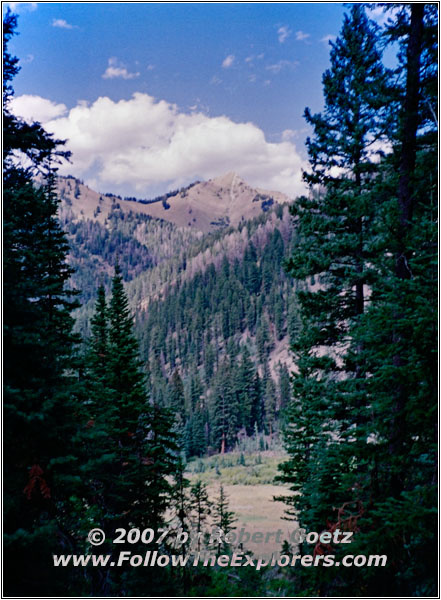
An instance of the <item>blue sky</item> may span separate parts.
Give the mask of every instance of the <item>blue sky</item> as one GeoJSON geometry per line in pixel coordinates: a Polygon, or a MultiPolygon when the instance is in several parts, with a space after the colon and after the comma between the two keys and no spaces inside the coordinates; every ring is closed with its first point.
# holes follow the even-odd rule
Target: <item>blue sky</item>
{"type": "Polygon", "coordinates": [[[12,6],[19,15],[17,35],[9,48],[21,61],[21,71],[14,81],[16,100],[14,109],[25,117],[38,119],[57,135],[69,138],[74,163],[65,170],[81,177],[101,191],[111,191],[143,197],[185,184],[197,178],[205,179],[233,169],[253,184],[280,189],[293,195],[301,191],[300,172],[306,158],[304,143],[308,131],[302,116],[306,105],[316,112],[322,108],[322,74],[329,64],[329,40],[339,34],[345,9],[340,3],[176,3],[20,3],[12,6]]]}

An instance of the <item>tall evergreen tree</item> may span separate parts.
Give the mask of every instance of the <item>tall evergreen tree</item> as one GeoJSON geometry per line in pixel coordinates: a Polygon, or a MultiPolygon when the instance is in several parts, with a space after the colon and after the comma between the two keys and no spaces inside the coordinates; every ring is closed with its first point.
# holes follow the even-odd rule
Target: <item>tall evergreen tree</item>
{"type": "MultiPolygon", "coordinates": [[[[219,494],[214,503],[213,512],[213,525],[218,528],[223,532],[223,538],[234,529],[234,524],[237,520],[234,514],[234,512],[229,510],[229,502],[223,486],[220,484],[219,490],[219,494]]],[[[223,540],[221,544],[216,545],[220,554],[221,549],[229,548],[223,540]]]]}
{"type": "MultiPolygon", "coordinates": [[[[436,559],[432,560],[436,543],[435,529],[436,481],[435,472],[437,468],[435,422],[436,402],[436,230],[433,197],[436,192],[432,176],[437,153],[436,131],[437,125],[427,108],[427,101],[433,102],[435,98],[430,90],[437,71],[434,49],[437,44],[437,12],[432,5],[416,4],[401,7],[397,22],[387,27],[387,34],[400,41],[401,49],[398,70],[402,83],[397,90],[399,105],[396,113],[397,125],[392,138],[394,150],[384,163],[382,171],[376,181],[376,193],[382,204],[375,222],[375,256],[372,262],[372,306],[353,335],[363,340],[363,366],[368,375],[366,392],[375,418],[370,435],[371,441],[364,459],[369,465],[369,480],[364,483],[373,500],[365,521],[371,529],[370,540],[391,558],[395,591],[403,594],[434,593],[436,586],[436,559]],[[376,524],[386,513],[389,526],[387,534],[378,535],[376,524]],[[396,543],[396,539],[406,539],[406,545],[396,543]],[[391,505],[398,507],[391,512],[391,505]]],[[[390,590],[390,574],[381,582],[385,590],[390,590]]]]}
{"type": "MultiPolygon", "coordinates": [[[[303,420],[318,414],[321,424],[313,428],[313,438],[306,436],[309,428],[302,425],[287,434],[291,452],[297,454],[300,461],[304,461],[313,446],[327,447],[329,442],[344,449],[344,441],[355,434],[350,428],[355,410],[361,419],[363,393],[360,372],[345,355],[351,323],[364,312],[366,243],[367,228],[371,215],[371,173],[376,167],[371,155],[372,144],[382,138],[385,122],[381,117],[386,85],[386,78],[376,46],[376,26],[368,20],[363,5],[352,5],[349,15],[345,16],[341,33],[331,48],[331,67],[323,76],[325,109],[323,114],[313,115],[306,108],[305,117],[314,128],[314,138],[307,141],[312,170],[305,178],[313,188],[309,197],[300,199],[293,207],[298,229],[297,245],[288,266],[291,273],[299,280],[320,276],[321,284],[298,292],[304,326],[294,345],[297,352],[299,373],[295,377],[292,421],[296,422],[301,412],[303,420]]],[[[328,498],[325,486],[319,486],[323,494],[323,503],[316,502],[317,490],[314,494],[314,505],[310,505],[309,525],[327,522],[328,498]]],[[[339,461],[326,462],[330,453],[322,453],[309,458],[310,469],[322,473],[342,470],[339,461]]],[[[314,478],[299,479],[299,487],[303,490],[302,501],[306,506],[312,498],[303,487],[314,478]]],[[[335,506],[341,500],[343,491],[334,486],[335,506]]]]}
{"type": "Polygon", "coordinates": [[[184,431],[186,417],[185,400],[184,386],[178,370],[175,368],[169,383],[169,388],[168,405],[175,418],[176,425],[178,436],[182,439],[184,431]]]}
{"type": "Polygon", "coordinates": [[[237,394],[238,402],[241,413],[241,424],[246,430],[248,435],[252,435],[254,425],[253,416],[253,406],[256,401],[256,397],[255,380],[256,372],[253,365],[248,347],[246,345],[242,353],[241,361],[237,370],[237,394]]]}
{"type": "MultiPolygon", "coordinates": [[[[88,480],[84,494],[87,507],[91,507],[93,516],[111,540],[117,527],[129,529],[134,522],[138,527],[156,529],[163,525],[165,512],[169,505],[172,491],[171,477],[175,474],[177,459],[177,447],[171,425],[173,418],[166,408],[159,407],[148,395],[148,377],[139,358],[138,343],[133,332],[133,320],[128,304],[120,268],[116,265],[110,301],[106,301],[103,287],[98,290],[95,314],[92,319],[92,332],[86,363],[86,386],[88,394],[85,409],[89,414],[87,433],[82,436],[87,458],[81,470],[88,480]]],[[[135,593],[143,589],[143,582],[129,568],[114,572],[107,569],[93,591],[98,594],[108,594],[122,588],[135,593]]],[[[108,546],[109,553],[115,552],[115,548],[108,546]]]]}
{"type": "Polygon", "coordinates": [[[197,551],[200,552],[203,542],[204,527],[208,518],[211,513],[212,503],[209,499],[207,484],[202,483],[199,479],[191,488],[190,493],[190,499],[193,515],[193,521],[197,537],[197,551]]]}
{"type": "Polygon", "coordinates": [[[214,447],[224,453],[233,446],[237,438],[237,432],[240,427],[239,422],[239,407],[232,380],[232,366],[229,360],[225,358],[219,368],[217,373],[213,396],[214,396],[213,407],[214,411],[212,417],[212,432],[214,447]]]}
{"type": "MultiPolygon", "coordinates": [[[[356,535],[351,550],[366,554],[378,552],[388,555],[388,568],[379,573],[366,572],[358,585],[350,572],[343,583],[332,571],[310,573],[311,588],[330,595],[350,589],[351,593],[418,594],[435,589],[434,562],[421,557],[433,555],[434,539],[430,532],[435,503],[433,415],[434,411],[434,344],[421,336],[422,330],[435,332],[433,293],[435,280],[433,210],[429,200],[433,190],[428,172],[435,156],[426,110],[422,119],[419,74],[422,68],[422,40],[430,37],[436,18],[430,6],[419,5],[401,6],[394,39],[400,39],[405,88],[394,87],[388,100],[383,76],[374,84],[367,71],[362,79],[356,79],[361,63],[375,59],[373,26],[368,25],[361,5],[354,6],[331,53],[331,72],[324,77],[327,119],[306,116],[315,128],[315,142],[309,142],[312,170],[308,182],[321,185],[294,210],[304,251],[298,246],[289,268],[299,280],[319,276],[318,287],[300,293],[302,329],[294,344],[298,371],[293,377],[294,396],[288,414],[286,441],[290,459],[282,467],[284,481],[302,494],[288,502],[300,512],[300,521],[307,529],[351,523],[356,535]],[[385,130],[386,124],[393,153],[374,164],[367,149],[385,130]],[[353,120],[357,103],[366,102],[361,114],[368,120],[353,120]],[[335,129],[335,116],[339,115],[341,138],[335,129]],[[335,69],[347,65],[338,78],[335,69]],[[353,137],[346,125],[352,122],[353,137]]],[[[425,69],[433,73],[433,54],[427,51],[425,69]]]]}
{"type": "Polygon", "coordinates": [[[4,168],[3,193],[4,391],[4,546],[5,590],[8,595],[46,595],[50,593],[64,593],[67,573],[59,573],[50,566],[51,553],[72,548],[72,541],[65,529],[64,503],[76,485],[72,472],[75,458],[71,442],[76,426],[74,380],[71,375],[74,364],[74,348],[77,337],[72,333],[73,319],[70,312],[78,305],[67,285],[72,270],[66,265],[67,241],[57,219],[58,200],[54,186],[54,163],[68,157],[60,142],[47,133],[38,123],[27,124],[10,113],[10,102],[13,93],[12,79],[18,71],[17,60],[8,53],[8,43],[15,32],[17,20],[8,10],[4,18],[3,41],[3,164],[4,168]],[[33,179],[37,173],[42,177],[42,185],[36,186],[33,179]]]}

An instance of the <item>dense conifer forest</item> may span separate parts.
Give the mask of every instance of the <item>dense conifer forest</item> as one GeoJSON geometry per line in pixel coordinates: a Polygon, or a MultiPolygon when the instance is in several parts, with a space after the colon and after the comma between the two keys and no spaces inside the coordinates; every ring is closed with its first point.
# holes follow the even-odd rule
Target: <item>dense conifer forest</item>
{"type": "MultiPolygon", "coordinates": [[[[99,202],[93,219],[77,216],[71,199],[59,193],[57,167],[70,158],[63,141],[13,115],[10,106],[19,60],[9,53],[8,42],[17,32],[17,17],[8,10],[3,22],[4,226],[4,591],[7,596],[434,596],[437,592],[437,184],[437,5],[428,3],[385,5],[387,20],[381,28],[368,18],[364,4],[349,5],[338,39],[331,44],[329,69],[323,75],[324,109],[317,114],[304,110],[311,134],[306,143],[311,167],[303,174],[309,193],[288,203],[262,202],[262,214],[233,227],[225,223],[209,234],[121,208],[116,196],[107,219],[99,219],[99,202]],[[52,554],[104,553],[116,560],[121,548],[110,543],[115,529],[197,531],[199,549],[219,555],[233,552],[229,546],[211,542],[205,534],[215,524],[227,533],[234,530],[236,518],[222,484],[214,501],[205,482],[188,479],[188,465],[196,460],[236,451],[252,440],[261,451],[283,444],[286,454],[277,476],[287,517],[312,532],[343,530],[353,534],[350,554],[387,555],[387,566],[367,568],[314,567],[212,568],[186,566],[142,569],[106,566],[54,568],[52,554]],[[94,549],[86,535],[95,526],[106,532],[106,543],[94,549]],[[395,67],[386,69],[381,56],[385,48],[396,53],[395,67]]],[[[343,557],[349,550],[336,543],[294,546],[285,540],[281,554],[343,557]]],[[[162,554],[188,556],[186,543],[176,549],[167,537],[159,543],[137,541],[128,548],[138,554],[160,549],[162,554]]],[[[142,203],[169,202],[173,192],[142,203]]],[[[81,183],[69,177],[79,198],[81,183]]]]}

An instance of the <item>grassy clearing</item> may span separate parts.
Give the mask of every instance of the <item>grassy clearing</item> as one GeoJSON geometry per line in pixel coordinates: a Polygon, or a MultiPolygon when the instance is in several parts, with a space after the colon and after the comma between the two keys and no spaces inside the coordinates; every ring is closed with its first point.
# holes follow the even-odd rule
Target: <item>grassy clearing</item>
{"type": "Polygon", "coordinates": [[[286,453],[271,451],[263,451],[252,453],[235,452],[194,460],[188,463],[186,475],[192,483],[200,480],[208,485],[210,499],[214,500],[218,495],[220,486],[222,484],[229,499],[229,507],[235,514],[237,520],[235,524],[237,536],[244,529],[242,537],[245,548],[252,551],[256,556],[267,556],[274,552],[280,551],[283,540],[288,539],[296,523],[283,519],[286,506],[281,502],[275,502],[272,497],[289,493],[286,487],[276,483],[274,479],[278,473],[277,465],[286,458],[286,453]],[[252,535],[258,532],[263,532],[263,541],[253,542],[252,535]],[[249,533],[248,542],[243,538],[249,533]],[[277,530],[282,531],[276,537],[277,530]]]}
{"type": "Polygon", "coordinates": [[[240,485],[244,486],[267,485],[277,485],[275,478],[278,473],[277,465],[287,457],[284,453],[271,451],[253,452],[255,453],[233,452],[222,455],[215,455],[210,457],[192,460],[187,466],[187,474],[191,480],[195,478],[200,480],[209,485],[240,485]]]}

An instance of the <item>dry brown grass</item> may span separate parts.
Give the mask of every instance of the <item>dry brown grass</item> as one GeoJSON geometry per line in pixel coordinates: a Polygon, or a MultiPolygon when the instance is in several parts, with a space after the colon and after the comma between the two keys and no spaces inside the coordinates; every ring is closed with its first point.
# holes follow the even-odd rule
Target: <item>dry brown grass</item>
{"type": "Polygon", "coordinates": [[[194,461],[188,465],[187,476],[192,483],[199,480],[208,485],[210,498],[213,502],[218,497],[220,485],[223,486],[229,501],[229,510],[233,511],[237,520],[235,525],[238,537],[242,528],[250,535],[248,541],[244,542],[244,548],[251,551],[257,556],[267,556],[274,552],[280,551],[283,540],[288,539],[295,526],[295,522],[284,520],[285,503],[273,501],[274,496],[291,495],[285,486],[275,484],[274,479],[278,473],[277,465],[287,457],[283,452],[266,451],[258,453],[244,453],[245,464],[239,464],[240,453],[234,452],[224,455],[218,455],[194,461]],[[259,532],[264,533],[262,542],[253,540],[253,534],[259,532]],[[278,536],[275,535],[281,530],[278,536]]]}
{"type": "MultiPolygon", "coordinates": [[[[275,502],[272,498],[288,492],[284,487],[266,484],[267,485],[225,485],[224,489],[229,499],[229,508],[234,512],[237,519],[236,525],[236,532],[239,536],[241,528],[250,534],[250,540],[243,544],[245,548],[252,551],[257,556],[266,556],[274,552],[280,551],[283,540],[287,539],[294,528],[296,522],[283,520],[285,505],[281,502],[275,502]],[[259,543],[253,542],[252,537],[255,532],[263,532],[264,540],[259,543]],[[279,535],[280,542],[276,542],[276,533],[279,529],[283,532],[279,535]]],[[[219,493],[219,486],[209,486],[210,495],[213,500],[219,493]]]]}

